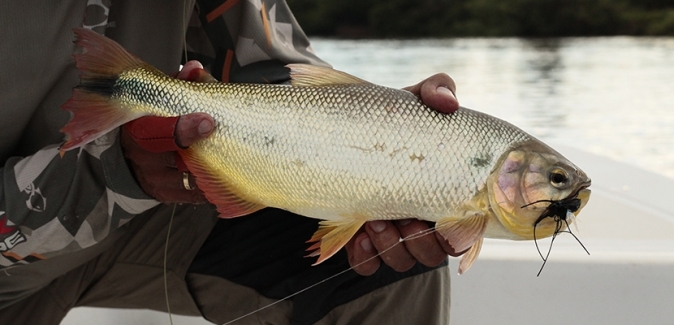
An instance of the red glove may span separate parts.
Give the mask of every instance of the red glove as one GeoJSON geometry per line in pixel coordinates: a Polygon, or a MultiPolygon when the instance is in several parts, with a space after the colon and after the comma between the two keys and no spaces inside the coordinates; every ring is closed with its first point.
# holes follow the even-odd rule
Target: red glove
{"type": "MultiPolygon", "coordinates": [[[[205,113],[194,113],[178,117],[160,117],[150,116],[141,118],[123,125],[121,139],[122,148],[140,186],[147,194],[164,203],[184,203],[199,204],[207,202],[202,191],[196,187],[195,177],[188,173],[185,165],[177,152],[206,137],[213,131],[214,121],[211,116],[205,113]]],[[[176,76],[181,79],[200,82],[211,82],[216,80],[209,75],[197,61],[189,61],[176,76]]]]}

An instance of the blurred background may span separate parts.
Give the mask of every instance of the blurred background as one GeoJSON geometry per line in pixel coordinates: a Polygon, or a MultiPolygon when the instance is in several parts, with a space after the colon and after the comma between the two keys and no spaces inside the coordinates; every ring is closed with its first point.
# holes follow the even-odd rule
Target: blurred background
{"type": "MultiPolygon", "coordinates": [[[[452,324],[671,324],[674,317],[674,216],[674,32],[674,0],[286,0],[310,39],[317,55],[337,68],[375,83],[398,88],[414,84],[435,73],[446,72],[456,81],[461,105],[503,118],[555,147],[593,178],[592,198],[572,229],[591,253],[589,257],[572,237],[564,233],[555,240],[549,261],[540,277],[535,277],[542,262],[533,243],[486,240],[480,258],[466,275],[452,277],[452,324]]],[[[169,324],[165,313],[109,309],[77,308],[62,324],[89,324],[95,312],[99,324],[169,324]]],[[[202,320],[190,317],[174,317],[175,324],[208,324],[202,320]]],[[[458,259],[450,259],[450,268],[456,272],[458,259]]],[[[538,243],[547,251],[550,239],[538,243]]]]}
{"type": "Polygon", "coordinates": [[[347,38],[475,37],[545,37],[622,35],[649,36],[674,35],[674,1],[670,0],[461,0],[345,0],[336,1],[286,0],[307,35],[347,38]]]}

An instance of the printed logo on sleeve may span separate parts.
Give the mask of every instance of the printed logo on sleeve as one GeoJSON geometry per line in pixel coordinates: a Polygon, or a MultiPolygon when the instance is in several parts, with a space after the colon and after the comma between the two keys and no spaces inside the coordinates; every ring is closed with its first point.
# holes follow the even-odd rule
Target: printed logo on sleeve
{"type": "Polygon", "coordinates": [[[12,225],[7,218],[4,211],[0,211],[0,252],[5,252],[10,250],[19,244],[26,241],[26,238],[16,226],[12,225]]]}
{"type": "Polygon", "coordinates": [[[27,208],[32,211],[39,212],[43,212],[46,208],[47,200],[42,194],[40,188],[35,186],[34,183],[30,183],[26,189],[24,189],[24,193],[28,194],[28,198],[26,201],[27,208]]]}

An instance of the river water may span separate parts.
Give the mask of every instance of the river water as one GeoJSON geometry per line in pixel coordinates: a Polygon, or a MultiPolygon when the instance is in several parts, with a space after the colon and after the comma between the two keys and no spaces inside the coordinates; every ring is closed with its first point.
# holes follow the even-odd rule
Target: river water
{"type": "Polygon", "coordinates": [[[375,83],[398,88],[413,84],[437,72],[446,72],[457,82],[457,95],[462,106],[485,112],[509,121],[550,144],[563,144],[640,167],[659,174],[674,178],[674,38],[609,37],[605,38],[572,38],[545,40],[529,40],[512,38],[494,39],[475,38],[432,40],[349,40],[313,39],[312,46],[317,54],[336,68],[375,83]]]}

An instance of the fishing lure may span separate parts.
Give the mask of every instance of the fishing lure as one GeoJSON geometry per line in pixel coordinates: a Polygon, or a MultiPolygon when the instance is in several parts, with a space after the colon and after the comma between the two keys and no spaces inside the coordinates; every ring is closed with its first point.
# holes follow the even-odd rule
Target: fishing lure
{"type": "Polygon", "coordinates": [[[543,263],[537,274],[538,278],[546,264],[551,251],[552,246],[558,234],[562,232],[566,232],[572,235],[589,256],[590,253],[576,235],[571,232],[569,225],[569,219],[575,218],[574,212],[578,211],[580,209],[582,202],[576,195],[560,200],[541,200],[522,206],[522,208],[539,203],[548,202],[550,203],[533,225],[533,234],[534,240],[537,250],[543,261],[543,263]],[[546,218],[552,218],[556,223],[555,231],[553,233],[550,245],[547,253],[544,257],[537,242],[536,231],[537,225],[546,218]],[[566,226],[566,230],[562,230],[565,224],[566,226]]]}

